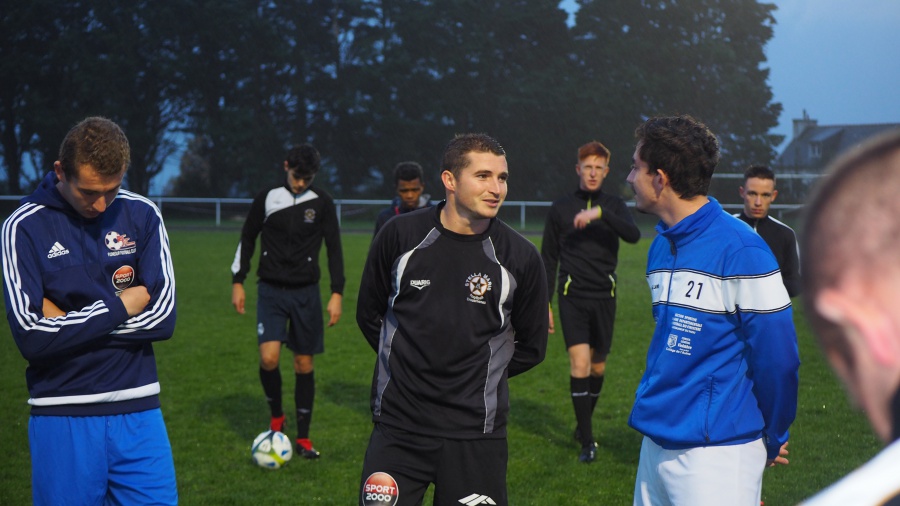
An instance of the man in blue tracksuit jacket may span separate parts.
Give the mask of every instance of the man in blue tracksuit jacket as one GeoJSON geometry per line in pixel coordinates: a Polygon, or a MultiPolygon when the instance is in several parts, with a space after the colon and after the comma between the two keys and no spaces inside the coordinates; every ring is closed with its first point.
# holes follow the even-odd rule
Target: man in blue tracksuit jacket
{"type": "Polygon", "coordinates": [[[120,189],[130,158],[129,144],[122,130],[110,120],[92,116],[72,128],[61,145],[59,159],[34,192],[5,220],[2,230],[3,278],[7,318],[14,340],[28,364],[26,376],[31,414],[29,421],[33,501],[37,505],[80,504],[178,504],[172,453],[160,407],[160,386],[151,342],[170,339],[175,327],[175,284],[167,234],[158,208],[145,197],[120,189]]]}
{"type": "Polygon", "coordinates": [[[648,350],[646,368],[638,388],[628,424],[644,435],[634,495],[635,505],[681,504],[690,505],[759,505],[764,467],[785,463],[788,429],[796,414],[799,359],[790,301],[775,260],[765,241],[739,220],[730,215],[706,192],[719,156],[717,139],[703,124],[688,116],[663,118],[651,118],[635,131],[638,141],[628,181],[634,189],[637,210],[657,215],[661,220],[648,255],[647,278],[650,288],[656,327],[648,350]]]}

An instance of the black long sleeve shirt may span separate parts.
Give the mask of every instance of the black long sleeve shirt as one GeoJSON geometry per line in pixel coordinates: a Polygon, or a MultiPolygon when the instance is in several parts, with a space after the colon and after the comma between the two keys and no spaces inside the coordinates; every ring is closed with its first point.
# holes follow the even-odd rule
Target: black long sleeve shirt
{"type": "Polygon", "coordinates": [[[800,291],[800,272],[799,249],[795,233],[789,226],[769,216],[761,219],[749,218],[743,211],[735,215],[756,231],[765,241],[773,252],[779,266],[784,284],[790,297],[798,295],[800,291]]]}
{"type": "Polygon", "coordinates": [[[402,214],[388,221],[373,241],[362,276],[357,305],[357,322],[369,344],[378,352],[371,397],[373,420],[419,434],[458,439],[504,438],[509,407],[507,378],[526,371],[544,360],[547,341],[546,283],[537,247],[498,219],[493,219],[484,234],[462,235],[445,229],[439,220],[443,205],[402,214]]]}
{"type": "Polygon", "coordinates": [[[342,294],[345,282],[340,232],[334,200],[327,193],[313,185],[300,194],[293,194],[285,184],[262,192],[254,199],[243,227],[240,240],[231,269],[233,283],[243,283],[250,269],[250,262],[254,252],[256,239],[261,234],[261,252],[257,273],[260,280],[281,287],[300,287],[320,282],[319,253],[324,239],[326,245],[332,293],[342,294]]]}
{"type": "Polygon", "coordinates": [[[640,232],[625,202],[620,198],[599,191],[589,192],[580,189],[553,202],[547,216],[543,236],[541,253],[545,268],[548,287],[548,300],[552,300],[553,292],[558,280],[559,295],[587,298],[611,298],[615,296],[615,271],[618,261],[619,239],[635,244],[640,238],[640,232]],[[583,210],[597,207],[602,209],[601,219],[592,221],[585,229],[576,229],[574,225],[575,215],[583,210]]]}

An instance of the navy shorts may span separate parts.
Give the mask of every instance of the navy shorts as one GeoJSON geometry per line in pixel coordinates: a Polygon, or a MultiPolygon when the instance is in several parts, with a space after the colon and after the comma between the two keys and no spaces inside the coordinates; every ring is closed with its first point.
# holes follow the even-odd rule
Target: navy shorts
{"type": "Polygon", "coordinates": [[[594,349],[593,355],[596,360],[604,361],[610,352],[613,334],[616,308],[616,298],[600,299],[594,299],[560,296],[558,302],[558,312],[563,331],[566,348],[579,344],[587,344],[594,349]]]}
{"type": "Polygon", "coordinates": [[[359,506],[419,506],[430,483],[434,483],[434,506],[447,506],[465,504],[493,504],[504,506],[508,504],[506,482],[508,452],[507,439],[456,440],[415,434],[378,423],[373,428],[365,457],[361,479],[359,506]]]}
{"type": "Polygon", "coordinates": [[[324,334],[321,298],[318,283],[298,288],[282,288],[260,281],[258,285],[257,314],[258,344],[273,341],[280,341],[287,344],[288,348],[296,354],[307,355],[324,353],[324,334]]]}

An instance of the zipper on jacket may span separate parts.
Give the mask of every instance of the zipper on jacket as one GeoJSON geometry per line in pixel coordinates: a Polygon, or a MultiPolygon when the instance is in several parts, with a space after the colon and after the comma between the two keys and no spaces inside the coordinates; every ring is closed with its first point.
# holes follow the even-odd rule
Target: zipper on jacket
{"type": "Polygon", "coordinates": [[[714,380],[712,376],[709,376],[707,380],[707,390],[708,398],[707,405],[705,410],[704,425],[704,436],[706,443],[710,442],[709,427],[709,422],[713,393],[713,384],[714,380]]]}

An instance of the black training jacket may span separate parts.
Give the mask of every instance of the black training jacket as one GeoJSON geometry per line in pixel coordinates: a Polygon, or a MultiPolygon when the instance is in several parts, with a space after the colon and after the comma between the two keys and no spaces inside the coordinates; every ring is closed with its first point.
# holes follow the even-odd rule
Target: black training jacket
{"type": "Polygon", "coordinates": [[[795,233],[789,226],[769,216],[761,219],[750,218],[743,212],[734,215],[746,223],[763,238],[773,252],[781,271],[782,279],[790,297],[798,295],[800,291],[800,274],[799,249],[795,233]]]}
{"type": "Polygon", "coordinates": [[[548,300],[552,300],[553,290],[557,283],[559,295],[594,299],[601,298],[613,298],[615,294],[615,271],[617,264],[620,238],[630,243],[636,243],[640,238],[640,231],[634,221],[630,211],[622,199],[599,191],[590,193],[580,189],[555,201],[547,215],[543,236],[541,253],[545,268],[548,287],[548,300]],[[579,211],[600,206],[602,210],[601,219],[592,221],[585,229],[578,230],[574,226],[574,217],[579,211]]]}
{"type": "Polygon", "coordinates": [[[442,205],[402,214],[387,222],[371,244],[358,295],[357,321],[367,341],[378,353],[372,388],[371,404],[374,421],[422,435],[460,439],[505,438],[509,401],[507,378],[526,371],[544,360],[547,338],[546,281],[537,247],[498,219],[493,219],[485,234],[462,235],[446,230],[439,221],[442,205]]]}
{"type": "Polygon", "coordinates": [[[345,282],[339,224],[333,199],[325,192],[313,185],[301,194],[294,195],[287,186],[283,185],[260,193],[254,200],[244,224],[232,267],[233,283],[243,283],[250,269],[250,261],[254,253],[256,238],[261,234],[261,253],[257,273],[260,280],[280,287],[301,287],[316,283],[320,280],[319,254],[323,240],[326,244],[332,293],[342,294],[345,282]]]}

